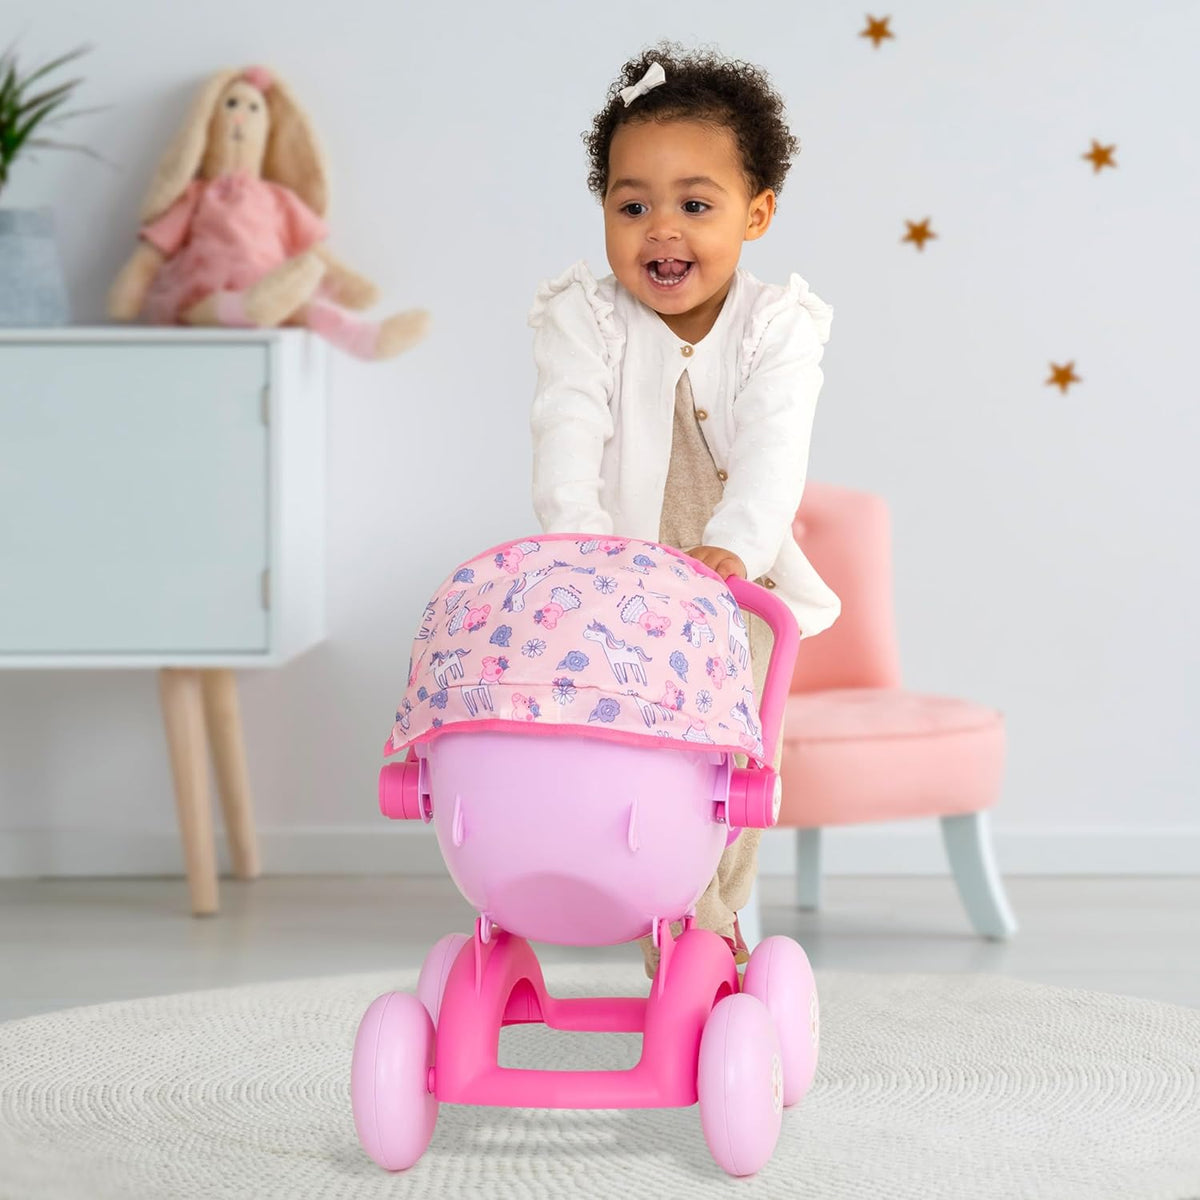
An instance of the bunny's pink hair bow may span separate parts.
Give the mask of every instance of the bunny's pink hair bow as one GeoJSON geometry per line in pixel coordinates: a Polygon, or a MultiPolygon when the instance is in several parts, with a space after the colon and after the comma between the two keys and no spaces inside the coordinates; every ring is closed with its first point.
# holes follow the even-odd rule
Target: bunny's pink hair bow
{"type": "Polygon", "coordinates": [[[242,73],[241,78],[265,94],[271,87],[273,80],[271,73],[266,67],[256,65],[248,68],[242,73]]]}

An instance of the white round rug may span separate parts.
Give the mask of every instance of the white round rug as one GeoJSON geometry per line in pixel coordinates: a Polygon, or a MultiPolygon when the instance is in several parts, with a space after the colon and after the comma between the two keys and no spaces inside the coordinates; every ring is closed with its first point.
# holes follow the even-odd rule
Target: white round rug
{"type": "MultiPolygon", "coordinates": [[[[0,1196],[3,1200],[187,1198],[366,1200],[377,1197],[524,1198],[730,1196],[881,1200],[1040,1198],[1055,1200],[1180,1200],[1200,1196],[1200,1011],[1110,995],[1057,989],[983,975],[899,976],[818,972],[822,1001],[822,1057],[812,1092],[786,1115],[775,1157],[751,1180],[731,1180],[711,1161],[696,1109],[562,1112],[442,1106],[434,1138],[423,1159],[406,1174],[390,1176],[368,1160],[357,1145],[349,1101],[349,1063],[356,1026],[368,1003],[383,990],[415,987],[415,971],[274,984],[155,998],[50,1014],[0,1026],[0,1196]]],[[[633,1065],[640,1046],[636,1035],[565,1034],[526,1026],[504,1032],[503,1065],[620,1068],[633,1065]]],[[[553,994],[645,994],[639,964],[622,967],[550,966],[546,979],[553,994]]]]}

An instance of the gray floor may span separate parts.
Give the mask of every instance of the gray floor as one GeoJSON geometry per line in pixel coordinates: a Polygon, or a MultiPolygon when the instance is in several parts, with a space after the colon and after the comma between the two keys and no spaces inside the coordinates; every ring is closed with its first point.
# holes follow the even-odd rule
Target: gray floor
{"type": "MultiPolygon", "coordinates": [[[[447,878],[277,877],[246,883],[222,880],[222,912],[217,918],[191,919],[181,880],[0,880],[0,1021],[59,1008],[199,988],[418,965],[430,944],[446,931],[470,929],[472,914],[447,878]]],[[[1200,878],[1012,878],[1007,887],[1022,930],[1010,944],[987,944],[970,934],[948,878],[829,878],[822,910],[814,914],[794,910],[792,881],[768,876],[762,885],[764,933],[786,933],[801,940],[815,966],[882,972],[998,972],[1027,980],[1148,997],[1200,1007],[1200,956],[1195,951],[1200,912],[1200,878]]],[[[637,959],[638,950],[631,946],[593,949],[538,947],[544,961],[637,959]]]]}

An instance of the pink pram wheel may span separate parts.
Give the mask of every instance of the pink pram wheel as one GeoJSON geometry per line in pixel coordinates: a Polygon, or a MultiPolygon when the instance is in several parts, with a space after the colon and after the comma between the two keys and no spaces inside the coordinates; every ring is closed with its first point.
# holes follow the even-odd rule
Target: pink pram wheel
{"type": "Polygon", "coordinates": [[[430,1072],[433,1065],[435,1041],[433,1023],[424,1005],[410,993],[392,992],[377,997],[362,1018],[355,1041],[351,1074],[352,1107],[359,1140],[370,1157],[379,1165],[391,1171],[406,1169],[418,1161],[430,1142],[440,1104],[429,1088],[430,1072]]]}
{"type": "Polygon", "coordinates": [[[355,1123],[367,1155],[390,1171],[412,1166],[427,1148],[441,1103],[567,1109],[699,1106],[704,1135],[718,1164],[733,1175],[751,1174],[768,1161],[780,1133],[783,1108],[808,1087],[815,1062],[815,992],[804,951],[787,939],[769,938],[750,960],[743,990],[726,942],[690,917],[737,828],[774,824],[779,802],[771,763],[800,635],[789,609],[767,590],[741,580],[722,581],[701,564],[665,547],[630,539],[554,535],[505,544],[467,562],[448,578],[425,609],[385,757],[406,753],[380,773],[380,809],[386,817],[430,822],[454,884],[478,914],[473,935],[447,934],[427,954],[414,996],[390,992],[368,1008],[355,1042],[352,1089],[355,1123]],[[661,955],[648,996],[556,997],[550,994],[529,939],[573,946],[622,944],[652,932],[661,955]],[[500,1029],[523,1022],[561,1030],[642,1034],[642,1056],[629,1070],[536,1070],[499,1067],[500,1029]],[[759,713],[743,608],[766,619],[775,639],[759,713]]]}
{"type": "Polygon", "coordinates": [[[781,1048],[784,1084],[783,1102],[785,1106],[794,1105],[807,1093],[815,1073],[819,1049],[819,1004],[814,976],[805,951],[798,943],[788,937],[774,936],[765,939],[754,949],[745,970],[742,987],[743,992],[755,996],[763,1002],[775,1022],[781,1048]]]}
{"type": "Polygon", "coordinates": [[[703,1134],[716,1163],[732,1175],[743,1176],[757,1172],[771,1157],[780,1132],[783,1106],[783,1071],[779,1041],[773,1021],[764,1004],[755,997],[744,993],[725,997],[714,1008],[704,1028],[698,1063],[698,1093],[703,1134]]]}
{"type": "Polygon", "coordinates": [[[471,941],[470,935],[452,933],[443,936],[429,951],[422,966],[417,985],[417,995],[429,1013],[435,1027],[438,1021],[441,1002],[450,970],[461,948],[471,941]]]}

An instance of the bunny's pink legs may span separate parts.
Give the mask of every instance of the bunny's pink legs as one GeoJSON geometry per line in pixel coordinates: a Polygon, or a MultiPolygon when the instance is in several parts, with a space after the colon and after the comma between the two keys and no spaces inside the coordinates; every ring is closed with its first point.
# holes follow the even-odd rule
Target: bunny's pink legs
{"type": "Polygon", "coordinates": [[[397,355],[420,340],[428,326],[428,313],[418,310],[399,313],[378,322],[363,319],[332,303],[320,299],[310,301],[298,316],[302,322],[336,346],[357,357],[368,360],[389,358],[397,355]]]}
{"type": "Polygon", "coordinates": [[[187,323],[199,325],[220,325],[230,327],[277,327],[304,305],[319,287],[326,271],[326,264],[315,252],[309,252],[289,259],[242,292],[221,291],[212,293],[196,303],[182,315],[187,323]]]}
{"type": "Polygon", "coordinates": [[[397,355],[421,340],[428,327],[429,315],[420,309],[398,313],[379,321],[366,320],[316,295],[327,266],[314,252],[292,258],[245,291],[219,291],[204,298],[183,314],[188,323],[232,327],[274,327],[285,322],[305,325],[344,351],[366,360],[385,359],[397,355]]]}

